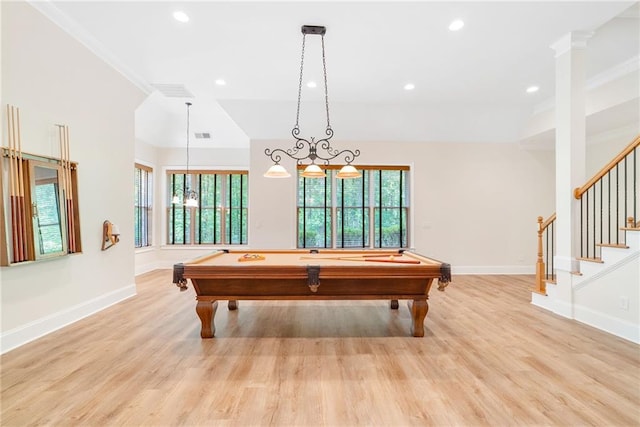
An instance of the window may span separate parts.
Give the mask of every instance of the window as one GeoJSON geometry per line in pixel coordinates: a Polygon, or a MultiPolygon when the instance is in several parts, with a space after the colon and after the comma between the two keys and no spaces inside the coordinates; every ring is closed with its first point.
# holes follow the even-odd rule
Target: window
{"type": "Polygon", "coordinates": [[[134,186],[135,190],[134,201],[134,239],[136,248],[151,246],[151,236],[152,202],[153,187],[152,184],[152,168],[135,163],[135,167],[134,186]]]}
{"type": "Polygon", "coordinates": [[[38,179],[35,188],[35,198],[37,201],[37,206],[36,229],[39,230],[36,246],[41,254],[55,253],[63,251],[64,247],[63,236],[64,225],[61,223],[59,194],[59,188],[57,175],[53,169],[47,169],[41,168],[52,173],[49,177],[45,176],[38,179]]]}
{"type": "Polygon", "coordinates": [[[191,171],[187,176],[186,171],[168,171],[168,195],[169,205],[167,209],[167,243],[175,245],[211,244],[221,244],[230,245],[247,243],[248,215],[248,171],[191,171]],[[181,204],[170,204],[173,194],[183,194],[187,188],[195,190],[198,194],[198,207],[188,207],[181,204]]]}
{"type": "Polygon", "coordinates": [[[330,167],[325,170],[327,178],[305,178],[301,176],[302,169],[298,169],[298,204],[297,208],[298,222],[298,248],[319,247],[356,248],[408,248],[409,168],[405,166],[389,167],[377,166],[361,167],[362,177],[354,179],[336,179],[337,169],[330,167]]]}

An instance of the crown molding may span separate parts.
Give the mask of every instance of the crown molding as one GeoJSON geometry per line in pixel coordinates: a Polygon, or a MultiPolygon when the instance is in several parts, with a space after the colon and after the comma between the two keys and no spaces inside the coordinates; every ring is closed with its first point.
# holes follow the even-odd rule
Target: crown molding
{"type": "Polygon", "coordinates": [[[595,145],[605,143],[612,141],[623,139],[633,139],[633,137],[639,134],[640,130],[637,125],[631,124],[601,132],[587,138],[587,143],[595,145]]]}
{"type": "MultiPolygon", "coordinates": [[[[600,73],[590,78],[586,82],[586,88],[588,92],[615,80],[621,78],[626,75],[640,70],[640,55],[637,55],[600,73]]],[[[551,109],[555,107],[555,96],[544,100],[537,104],[533,108],[533,115],[538,114],[551,109]]]]}
{"type": "Polygon", "coordinates": [[[588,90],[594,89],[598,87],[622,77],[627,74],[640,70],[640,55],[637,55],[629,59],[606,70],[598,74],[587,80],[586,86],[588,90]]]}
{"type": "Polygon", "coordinates": [[[151,94],[155,89],[122,62],[75,21],[59,9],[49,0],[26,0],[33,8],[37,10],[97,56],[106,63],[120,73],[146,94],[151,94]]]}
{"type": "Polygon", "coordinates": [[[550,47],[556,51],[555,56],[556,58],[562,55],[572,49],[577,48],[582,49],[586,48],[587,44],[587,40],[591,38],[595,33],[591,31],[574,31],[576,32],[571,32],[565,35],[552,44],[550,47]]]}

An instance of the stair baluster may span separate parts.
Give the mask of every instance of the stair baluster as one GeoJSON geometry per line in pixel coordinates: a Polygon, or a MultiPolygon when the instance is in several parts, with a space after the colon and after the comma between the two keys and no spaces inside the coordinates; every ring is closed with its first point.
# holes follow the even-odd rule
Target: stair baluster
{"type": "Polygon", "coordinates": [[[625,149],[595,175],[583,186],[575,189],[574,195],[580,202],[580,259],[590,261],[601,261],[601,246],[624,246],[624,229],[629,217],[637,219],[640,209],[640,197],[638,193],[640,189],[640,177],[638,173],[638,149],[640,145],[640,135],[638,135],[625,149]]]}

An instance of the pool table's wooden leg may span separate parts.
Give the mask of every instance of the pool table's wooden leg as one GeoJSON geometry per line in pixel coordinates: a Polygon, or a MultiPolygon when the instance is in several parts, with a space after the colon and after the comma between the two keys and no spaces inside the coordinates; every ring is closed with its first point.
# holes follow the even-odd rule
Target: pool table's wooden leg
{"type": "Polygon", "coordinates": [[[398,300],[391,300],[390,304],[390,308],[393,309],[397,309],[399,308],[399,304],[398,300]]]}
{"type": "Polygon", "coordinates": [[[238,307],[238,301],[236,300],[229,300],[228,303],[228,309],[231,310],[236,310],[238,307]]]}
{"type": "Polygon", "coordinates": [[[201,329],[201,338],[212,338],[215,333],[215,326],[213,320],[217,309],[218,303],[217,301],[205,300],[199,300],[196,307],[196,311],[201,321],[202,326],[201,329]]]}
{"type": "Polygon", "coordinates": [[[428,304],[426,300],[409,300],[408,304],[412,319],[411,331],[414,337],[424,337],[424,321],[428,311],[428,304]]]}

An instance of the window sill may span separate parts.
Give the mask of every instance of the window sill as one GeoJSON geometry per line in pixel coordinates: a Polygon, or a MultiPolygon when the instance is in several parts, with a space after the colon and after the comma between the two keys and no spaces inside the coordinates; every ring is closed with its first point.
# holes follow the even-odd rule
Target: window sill
{"type": "Polygon", "coordinates": [[[159,250],[192,250],[190,251],[197,250],[215,250],[236,248],[249,249],[249,245],[241,245],[236,244],[232,245],[162,245],[159,250]]]}
{"type": "Polygon", "coordinates": [[[153,246],[144,246],[146,247],[135,248],[135,254],[138,254],[152,252],[156,250],[157,248],[153,246]]]}

